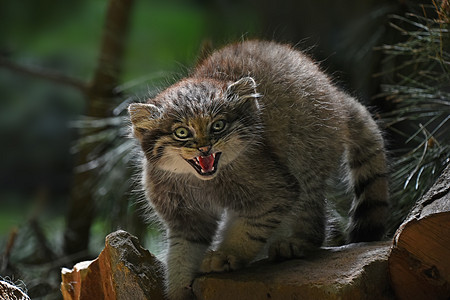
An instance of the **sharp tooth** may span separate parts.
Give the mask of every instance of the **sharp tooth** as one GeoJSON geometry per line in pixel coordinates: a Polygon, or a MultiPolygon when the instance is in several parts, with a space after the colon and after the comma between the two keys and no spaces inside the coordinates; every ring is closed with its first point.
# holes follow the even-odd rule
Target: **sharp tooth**
{"type": "Polygon", "coordinates": [[[214,153],[212,153],[213,158],[215,159],[216,154],[214,153]]]}

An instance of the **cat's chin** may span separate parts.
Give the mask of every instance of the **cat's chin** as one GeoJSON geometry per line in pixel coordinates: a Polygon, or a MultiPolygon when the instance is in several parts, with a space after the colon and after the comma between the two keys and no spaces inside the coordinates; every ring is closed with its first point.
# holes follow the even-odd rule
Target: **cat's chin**
{"type": "Polygon", "coordinates": [[[205,175],[201,175],[196,172],[194,173],[193,173],[198,179],[203,180],[205,181],[210,180],[216,177],[217,176],[217,172],[215,172],[212,174],[205,175]]]}
{"type": "Polygon", "coordinates": [[[192,159],[185,159],[192,167],[195,171],[194,173],[196,177],[202,180],[209,180],[214,178],[217,174],[218,164],[220,157],[222,153],[221,152],[217,152],[211,154],[207,156],[203,156],[195,157],[192,159]]]}

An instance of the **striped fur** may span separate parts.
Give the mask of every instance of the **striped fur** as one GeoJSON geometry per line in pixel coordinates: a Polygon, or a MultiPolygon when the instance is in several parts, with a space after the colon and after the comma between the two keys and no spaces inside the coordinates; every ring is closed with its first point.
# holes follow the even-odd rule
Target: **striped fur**
{"type": "Polygon", "coordinates": [[[387,170],[383,139],[377,126],[366,109],[350,96],[338,90],[309,58],[289,46],[268,42],[248,41],[228,46],[214,53],[195,68],[190,76],[170,87],[146,103],[130,105],[129,110],[135,137],[140,141],[145,158],[143,182],[150,204],[166,226],[169,246],[167,260],[167,291],[169,299],[188,299],[193,297],[189,287],[198,272],[219,272],[240,269],[265,252],[273,259],[302,257],[321,246],[324,240],[326,222],[325,184],[332,173],[341,166],[342,158],[346,163],[346,176],[355,194],[350,212],[351,220],[348,226],[348,242],[355,242],[382,239],[388,206],[387,170]]]}

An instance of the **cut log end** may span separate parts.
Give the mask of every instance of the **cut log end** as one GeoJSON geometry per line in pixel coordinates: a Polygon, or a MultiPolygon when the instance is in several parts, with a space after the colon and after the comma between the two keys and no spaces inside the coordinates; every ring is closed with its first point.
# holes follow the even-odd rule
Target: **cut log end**
{"type": "Polygon", "coordinates": [[[389,268],[392,286],[399,299],[450,299],[450,165],[430,190],[415,206],[411,213],[400,227],[394,238],[394,243],[389,260],[389,268]]]}

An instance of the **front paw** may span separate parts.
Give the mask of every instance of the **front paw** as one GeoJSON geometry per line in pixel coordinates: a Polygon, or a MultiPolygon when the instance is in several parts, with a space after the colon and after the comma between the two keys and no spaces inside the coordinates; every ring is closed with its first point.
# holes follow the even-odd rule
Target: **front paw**
{"type": "Polygon", "coordinates": [[[167,293],[167,300],[195,300],[196,298],[190,286],[183,287],[177,286],[174,287],[169,285],[169,287],[167,293]]]}
{"type": "Polygon", "coordinates": [[[289,238],[278,240],[271,244],[269,248],[269,260],[280,260],[298,258],[302,258],[306,256],[306,251],[312,247],[309,244],[300,239],[292,238],[289,238]]]}
{"type": "Polygon", "coordinates": [[[213,250],[207,252],[200,267],[200,272],[204,273],[219,272],[224,272],[236,270],[244,267],[237,257],[233,255],[224,253],[220,251],[211,251],[213,250]]]}

